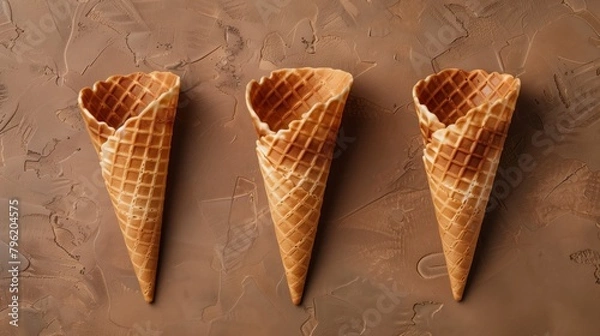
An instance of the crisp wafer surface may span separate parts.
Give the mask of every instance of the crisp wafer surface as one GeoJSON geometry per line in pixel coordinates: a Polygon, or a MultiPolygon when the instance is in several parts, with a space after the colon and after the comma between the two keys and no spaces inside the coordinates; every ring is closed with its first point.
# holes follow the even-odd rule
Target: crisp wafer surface
{"type": "Polygon", "coordinates": [[[163,208],[167,177],[173,125],[179,93],[179,78],[174,74],[153,72],[149,74],[135,73],[128,76],[114,76],[103,82],[97,82],[92,89],[86,88],[81,91],[79,101],[89,134],[101,160],[102,174],[112,203],[137,277],[144,297],[149,302],[153,301],[161,231],[163,208]]]}
{"type": "Polygon", "coordinates": [[[305,68],[284,70],[273,72],[270,77],[261,79],[260,83],[252,82],[248,85],[247,100],[259,138],[257,142],[257,154],[267,193],[268,199],[292,300],[295,304],[299,304],[301,300],[320,214],[325,189],[337,133],[340,125],[345,102],[352,82],[351,75],[342,71],[329,69],[311,69],[305,68]]]}
{"type": "Polygon", "coordinates": [[[477,70],[470,72],[454,69],[449,69],[429,77],[416,85],[413,92],[422,135],[425,145],[423,158],[426,170],[453,293],[456,300],[461,300],[471,266],[487,204],[516,102],[520,85],[520,81],[511,76],[477,70]]]}

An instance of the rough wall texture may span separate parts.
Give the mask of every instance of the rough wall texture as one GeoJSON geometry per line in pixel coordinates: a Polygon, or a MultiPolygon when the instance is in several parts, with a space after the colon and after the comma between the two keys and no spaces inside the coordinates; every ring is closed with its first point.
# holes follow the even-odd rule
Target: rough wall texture
{"type": "Polygon", "coordinates": [[[463,335],[600,335],[600,171],[600,2],[591,0],[400,0],[231,0],[169,1],[147,0],[0,0],[0,331],[0,335],[463,335]],[[331,66],[351,72],[355,78],[339,136],[303,304],[296,308],[290,302],[254,149],[256,137],[244,101],[245,84],[278,67],[331,66]],[[448,67],[508,72],[522,79],[522,87],[463,303],[452,300],[421,156],[422,146],[411,96],[412,86],[427,74],[448,67]],[[182,93],[176,122],[155,304],[148,305],[142,299],[101,175],[97,157],[84,129],[76,102],[78,90],[113,74],[154,70],[169,70],[182,77],[182,93]],[[19,328],[10,326],[9,262],[8,201],[19,199],[19,328]]]}

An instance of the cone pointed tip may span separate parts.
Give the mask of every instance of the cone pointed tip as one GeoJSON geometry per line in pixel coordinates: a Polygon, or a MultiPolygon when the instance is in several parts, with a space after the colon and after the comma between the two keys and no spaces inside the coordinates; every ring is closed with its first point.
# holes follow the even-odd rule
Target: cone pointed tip
{"type": "Polygon", "coordinates": [[[140,280],[140,285],[141,293],[145,301],[150,304],[154,302],[155,294],[155,287],[154,283],[146,283],[142,284],[140,280]]]}
{"type": "Polygon", "coordinates": [[[150,303],[154,302],[154,291],[152,288],[151,290],[142,292],[142,293],[144,296],[144,301],[148,302],[146,303],[150,303]]]}
{"type": "Polygon", "coordinates": [[[290,296],[293,304],[297,306],[298,306],[301,304],[303,296],[303,285],[302,287],[298,289],[294,289],[290,287],[290,296]]]}
{"type": "Polygon", "coordinates": [[[300,291],[300,293],[297,293],[291,294],[291,298],[292,302],[295,306],[299,306],[302,303],[303,295],[300,291]]]}
{"type": "Polygon", "coordinates": [[[144,293],[143,296],[144,296],[144,300],[148,303],[150,304],[154,302],[154,294],[152,293],[147,293],[149,294],[144,293]]]}
{"type": "Polygon", "coordinates": [[[453,297],[456,302],[461,302],[463,298],[464,287],[463,287],[456,289],[452,289],[452,293],[453,297]]]}

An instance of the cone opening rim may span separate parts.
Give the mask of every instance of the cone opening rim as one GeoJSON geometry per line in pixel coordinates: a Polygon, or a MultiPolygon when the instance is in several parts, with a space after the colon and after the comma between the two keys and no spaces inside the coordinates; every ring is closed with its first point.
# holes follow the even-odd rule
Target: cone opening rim
{"type": "Polygon", "coordinates": [[[348,95],[354,79],[352,74],[343,70],[326,67],[320,67],[316,68],[310,67],[304,67],[300,68],[285,68],[274,70],[267,76],[261,77],[258,81],[254,79],[247,84],[245,97],[248,110],[249,110],[251,119],[259,138],[269,135],[274,136],[277,134],[283,135],[291,132],[295,125],[306,119],[314,111],[323,107],[327,109],[332,102],[339,100],[343,97],[348,95]],[[320,101],[313,104],[310,108],[276,130],[273,130],[269,124],[260,117],[252,103],[251,98],[251,93],[256,89],[261,87],[268,81],[272,81],[277,74],[289,72],[299,72],[302,71],[311,71],[315,73],[322,72],[335,73],[340,75],[342,79],[340,87],[344,88],[338,92],[334,92],[326,101],[320,101]]]}
{"type": "MultiPolygon", "coordinates": [[[[467,71],[456,69],[447,69],[439,73],[431,75],[417,83],[413,88],[413,95],[420,126],[427,123],[427,131],[421,129],[425,144],[422,157],[427,177],[430,194],[435,211],[436,223],[440,231],[440,238],[444,247],[444,259],[447,265],[448,271],[453,272],[450,266],[449,252],[446,248],[442,232],[442,223],[438,207],[435,198],[440,196],[440,192],[445,190],[432,187],[432,178],[433,172],[427,165],[428,156],[432,153],[437,154],[436,150],[448,145],[446,135],[450,132],[457,133],[459,129],[472,122],[480,123],[475,117],[477,113],[486,112],[485,116],[481,122],[482,127],[489,116],[498,116],[510,124],[520,89],[521,84],[520,79],[508,74],[488,73],[482,70],[467,71]],[[468,109],[466,113],[447,125],[439,121],[438,116],[429,110],[428,106],[420,103],[417,91],[421,86],[430,82],[435,76],[444,75],[445,71],[453,72],[458,70],[465,72],[467,76],[476,71],[483,73],[486,77],[495,74],[500,75],[499,80],[511,80],[509,90],[502,96],[497,99],[486,101],[468,109]],[[507,112],[507,108],[512,109],[507,112]]],[[[466,271],[467,276],[463,283],[456,279],[451,272],[450,276],[451,291],[454,300],[458,302],[463,299],[465,289],[468,282],[468,276],[471,271],[472,264],[469,265],[466,271]]],[[[479,194],[479,201],[473,210],[482,209],[483,217],[492,190],[490,187],[487,191],[479,194]],[[479,205],[484,206],[479,209],[479,205]]],[[[498,155],[498,159],[495,163],[494,173],[485,182],[492,186],[497,170],[502,149],[498,155]]],[[[474,254],[480,235],[478,234],[474,242],[474,249],[470,252],[474,254]]],[[[441,197],[456,198],[446,193],[441,197]]],[[[472,195],[468,189],[464,196],[472,195]]],[[[482,216],[481,218],[480,227],[484,221],[482,216]]],[[[437,181],[438,185],[445,182],[437,181]]],[[[437,156],[433,156],[434,163],[437,156]]]]}
{"type": "Polygon", "coordinates": [[[139,71],[124,75],[113,75],[104,80],[97,81],[90,87],[85,87],[81,89],[78,95],[78,104],[82,112],[86,114],[88,118],[95,121],[99,127],[108,129],[112,135],[119,130],[127,127],[127,125],[131,120],[135,120],[142,117],[157,104],[168,96],[178,92],[180,88],[180,77],[172,72],[154,71],[147,73],[139,71]],[[172,86],[162,92],[136,115],[132,114],[122,120],[119,125],[112,125],[104,120],[99,120],[95,114],[91,113],[83,100],[83,93],[89,91],[93,94],[97,94],[100,85],[112,82],[119,79],[128,78],[141,75],[148,77],[155,81],[158,74],[165,75],[169,77],[174,77],[175,80],[172,86]]]}
{"type": "MultiPolygon", "coordinates": [[[[449,74],[458,72],[464,76],[466,81],[474,74],[480,74],[484,77],[493,77],[498,79],[501,81],[508,81],[511,89],[501,96],[494,96],[497,98],[487,100],[483,103],[476,105],[492,104],[498,101],[508,100],[513,91],[517,90],[520,85],[520,79],[507,73],[490,72],[480,69],[476,69],[468,71],[466,70],[455,68],[448,68],[436,73],[430,74],[426,78],[419,81],[413,86],[412,92],[415,103],[426,108],[431,113],[437,117],[438,121],[446,126],[456,123],[459,118],[446,123],[439,120],[438,110],[433,111],[426,103],[422,103],[423,94],[424,88],[429,88],[433,85],[433,81],[438,78],[444,78],[449,74]]],[[[465,112],[463,116],[467,114],[472,108],[465,112]]]]}
{"type": "MultiPolygon", "coordinates": [[[[104,80],[95,82],[92,87],[86,87],[80,90],[78,97],[78,104],[83,115],[86,128],[91,135],[90,129],[97,127],[101,132],[109,130],[103,134],[106,137],[100,145],[98,151],[103,179],[108,190],[108,184],[105,175],[105,166],[109,160],[107,160],[108,150],[106,148],[115,142],[119,142],[122,135],[130,129],[132,124],[145,117],[157,107],[162,107],[162,104],[169,103],[175,100],[174,110],[172,114],[168,114],[170,122],[171,116],[175,115],[180,88],[180,76],[170,72],[153,71],[149,73],[137,72],[125,75],[117,75],[111,76],[104,80]],[[124,78],[132,77],[141,75],[150,77],[152,81],[163,81],[156,75],[166,76],[167,81],[173,79],[172,84],[166,87],[137,114],[130,114],[127,118],[123,118],[122,122],[116,128],[111,126],[105,121],[100,121],[88,109],[83,102],[82,96],[84,91],[89,90],[95,95],[100,85],[124,78]]],[[[120,226],[121,220],[111,192],[107,190],[111,201],[113,210],[116,214],[124,244],[127,250],[127,254],[141,292],[145,302],[150,303],[154,302],[156,286],[156,270],[150,271],[154,273],[150,282],[141,279],[141,275],[140,266],[134,263],[131,251],[123,230],[120,226]]],[[[162,211],[158,211],[159,225],[159,230],[162,225],[162,211]]],[[[157,256],[156,261],[156,266],[151,264],[150,268],[159,268],[159,259],[157,256]]],[[[160,238],[158,238],[157,246],[160,246],[160,238]]],[[[95,146],[95,140],[91,139],[95,146]]]]}
{"type": "Polygon", "coordinates": [[[495,111],[497,105],[504,104],[508,101],[513,100],[516,102],[516,97],[518,97],[521,85],[520,79],[507,73],[491,72],[489,73],[481,69],[477,69],[469,71],[456,68],[449,68],[430,75],[416,83],[413,87],[413,98],[419,119],[429,119],[432,125],[432,130],[429,135],[425,140],[426,144],[430,143],[435,135],[439,132],[446,129],[450,130],[465,122],[465,120],[471,119],[476,110],[480,109],[484,109],[488,111],[495,111]],[[483,102],[469,109],[466,113],[450,123],[443,123],[435,112],[432,112],[426,104],[420,102],[420,96],[419,91],[425,86],[431,84],[432,80],[438,77],[447,75],[447,73],[458,72],[464,73],[467,77],[474,73],[480,73],[485,76],[497,76],[502,80],[506,80],[510,81],[510,88],[505,95],[496,99],[483,102]]]}

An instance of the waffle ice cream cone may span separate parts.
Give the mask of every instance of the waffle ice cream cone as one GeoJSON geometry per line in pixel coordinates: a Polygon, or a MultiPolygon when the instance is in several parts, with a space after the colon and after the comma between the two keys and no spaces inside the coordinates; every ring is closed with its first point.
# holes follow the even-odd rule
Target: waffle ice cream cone
{"type": "Polygon", "coordinates": [[[323,198],[344,106],[353,80],[352,75],[343,71],[326,68],[298,68],[273,71],[269,77],[264,77],[258,82],[253,80],[247,85],[246,100],[253,124],[258,134],[256,151],[263,178],[291,298],[294,304],[298,305],[301,301],[322,206],[323,198]]]}
{"type": "Polygon", "coordinates": [[[179,97],[180,81],[179,76],[166,72],[153,72],[149,74],[135,73],[125,76],[113,76],[104,81],[96,82],[92,88],[84,88],[79,93],[79,106],[90,137],[99,157],[103,177],[121,229],[130,258],[144,298],[148,302],[153,302],[156,276],[169,157],[174,120],[179,97]]]}
{"type": "Polygon", "coordinates": [[[425,145],[423,159],[433,202],[454,299],[460,302],[462,298],[489,198],[520,88],[520,80],[506,74],[490,73],[480,70],[468,72],[457,69],[447,69],[418,82],[413,89],[413,96],[420,127],[425,145]]]}

